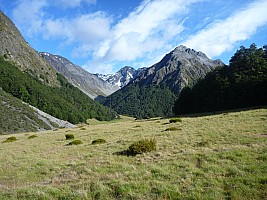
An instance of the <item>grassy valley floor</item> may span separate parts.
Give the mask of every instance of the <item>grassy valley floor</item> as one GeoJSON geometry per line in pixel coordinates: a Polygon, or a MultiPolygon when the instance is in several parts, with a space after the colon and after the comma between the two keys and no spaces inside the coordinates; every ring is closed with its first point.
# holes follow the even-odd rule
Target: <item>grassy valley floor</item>
{"type": "Polygon", "coordinates": [[[98,124],[94,121],[91,125],[84,125],[74,129],[59,129],[55,131],[48,131],[37,133],[26,133],[11,135],[0,135],[0,199],[150,199],[265,199],[267,195],[267,108],[237,112],[232,112],[208,116],[192,117],[183,117],[181,122],[169,123],[169,119],[162,119],[158,118],[146,120],[136,120],[129,118],[117,121],[113,123],[98,124]],[[157,140],[157,151],[143,154],[135,157],[131,156],[119,155],[135,141],[147,138],[157,140]],[[84,144],[68,146],[69,140],[64,139],[67,133],[74,134],[75,138],[81,140],[84,144]],[[92,141],[99,138],[105,139],[108,143],[92,145],[92,141]],[[1,143],[11,136],[15,136],[18,140],[13,142],[1,143]],[[27,139],[33,135],[37,135],[31,139],[27,139]]]}

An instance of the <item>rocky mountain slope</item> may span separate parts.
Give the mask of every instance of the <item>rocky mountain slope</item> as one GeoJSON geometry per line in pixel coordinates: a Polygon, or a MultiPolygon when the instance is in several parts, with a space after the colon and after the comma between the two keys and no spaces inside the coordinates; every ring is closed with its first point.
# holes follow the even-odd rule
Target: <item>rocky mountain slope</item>
{"type": "Polygon", "coordinates": [[[114,86],[117,86],[118,88],[122,88],[128,84],[129,82],[133,80],[140,75],[140,73],[144,71],[147,68],[141,68],[137,69],[137,70],[132,67],[128,66],[122,67],[119,71],[114,74],[102,75],[104,74],[95,74],[96,76],[100,78],[114,86]]]}
{"type": "Polygon", "coordinates": [[[6,60],[11,61],[23,71],[25,71],[36,77],[41,81],[46,84],[50,86],[59,86],[59,83],[57,79],[56,71],[33,49],[29,45],[24,39],[19,31],[11,20],[0,10],[0,56],[4,57],[6,60]]]}
{"type": "Polygon", "coordinates": [[[86,94],[93,99],[94,99],[100,96],[107,96],[119,89],[118,87],[114,86],[92,74],[88,72],[79,66],[76,65],[71,62],[67,59],[61,56],[48,53],[44,52],[39,53],[56,71],[64,76],[68,79],[68,81],[81,90],[86,94]]]}
{"type": "Polygon", "coordinates": [[[102,101],[103,104],[112,108],[120,114],[124,114],[140,118],[171,115],[175,99],[178,97],[182,89],[187,86],[191,87],[195,84],[209,72],[217,68],[225,65],[219,60],[210,60],[205,54],[183,46],[179,46],[168,54],[159,62],[149,68],[144,70],[131,82],[125,87],[109,96],[102,101]]]}
{"type": "Polygon", "coordinates": [[[187,86],[191,87],[201,78],[203,78],[206,74],[214,69],[219,66],[225,66],[220,60],[212,60],[207,57],[204,53],[195,51],[194,49],[191,49],[181,45],[177,47],[163,58],[159,63],[157,63],[141,73],[134,81],[134,83],[139,83],[144,86],[153,84],[158,85],[164,85],[168,86],[171,90],[177,94],[179,94],[184,87],[187,86]]]}

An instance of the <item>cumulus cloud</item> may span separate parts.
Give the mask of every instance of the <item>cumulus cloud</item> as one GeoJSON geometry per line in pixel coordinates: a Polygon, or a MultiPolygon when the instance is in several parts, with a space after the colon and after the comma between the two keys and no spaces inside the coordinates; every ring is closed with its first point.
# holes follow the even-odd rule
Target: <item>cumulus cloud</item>
{"type": "Polygon", "coordinates": [[[179,16],[185,13],[189,5],[197,1],[195,0],[153,0],[145,0],[132,12],[125,18],[115,25],[112,30],[112,38],[103,42],[99,50],[96,55],[100,57],[104,57],[110,60],[132,60],[138,58],[151,51],[160,49],[183,30],[182,20],[179,16]]]}
{"type": "Polygon", "coordinates": [[[267,0],[261,0],[255,2],[251,4],[247,7],[237,12],[226,19],[222,21],[218,21],[214,23],[209,25],[207,28],[202,30],[195,35],[191,36],[183,43],[187,46],[204,52],[210,57],[219,56],[224,52],[232,49],[237,42],[240,41],[245,40],[251,37],[251,35],[255,33],[257,29],[267,23],[267,14],[266,10],[267,6],[267,0]]]}
{"type": "Polygon", "coordinates": [[[44,26],[45,30],[44,32],[46,38],[61,38],[65,40],[69,43],[77,42],[81,44],[95,43],[108,37],[110,29],[110,26],[112,19],[102,12],[97,12],[92,14],[82,15],[72,19],[64,18],[57,19],[55,20],[49,19],[44,22],[44,26]]]}
{"type": "Polygon", "coordinates": [[[18,26],[22,29],[26,29],[29,36],[31,36],[36,33],[37,33],[41,30],[43,21],[44,14],[45,13],[41,10],[48,5],[47,4],[46,0],[40,0],[36,1],[28,0],[23,0],[18,3],[16,9],[13,10],[13,16],[14,20],[18,26]]]}

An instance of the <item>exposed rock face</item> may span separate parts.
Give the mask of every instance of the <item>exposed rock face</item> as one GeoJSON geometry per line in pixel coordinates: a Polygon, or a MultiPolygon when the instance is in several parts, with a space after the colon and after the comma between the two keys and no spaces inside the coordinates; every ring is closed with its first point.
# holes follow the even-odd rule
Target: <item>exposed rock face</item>
{"type": "Polygon", "coordinates": [[[57,77],[56,72],[34,49],[30,47],[12,21],[0,10],[0,56],[3,56],[7,60],[11,61],[17,65],[22,71],[26,71],[32,75],[36,77],[44,83],[50,86],[58,86],[59,84],[57,77]]]}
{"type": "Polygon", "coordinates": [[[39,54],[59,73],[66,77],[70,83],[77,87],[90,97],[94,99],[100,96],[105,96],[109,95],[119,89],[119,88],[111,85],[105,81],[90,73],[85,70],[79,66],[76,65],[71,62],[65,58],[61,56],[43,52],[39,54]]]}
{"type": "Polygon", "coordinates": [[[122,88],[126,86],[129,82],[133,80],[138,76],[139,76],[141,72],[145,70],[147,68],[140,68],[136,70],[133,67],[127,66],[124,67],[119,70],[119,71],[114,74],[105,75],[99,74],[95,74],[95,75],[111,84],[111,85],[116,86],[119,88],[122,88]]]}
{"type": "Polygon", "coordinates": [[[141,85],[146,85],[153,84],[160,85],[164,84],[178,95],[185,86],[193,86],[199,79],[204,77],[207,73],[219,66],[225,65],[219,60],[212,60],[207,57],[204,53],[195,51],[194,49],[191,49],[181,45],[177,47],[163,58],[160,62],[143,71],[133,82],[140,82],[141,85]]]}

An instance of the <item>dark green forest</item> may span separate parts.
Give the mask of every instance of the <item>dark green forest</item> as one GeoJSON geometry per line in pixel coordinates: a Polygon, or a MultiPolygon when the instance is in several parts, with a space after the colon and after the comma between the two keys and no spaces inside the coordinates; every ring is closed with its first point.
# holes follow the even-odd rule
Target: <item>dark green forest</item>
{"type": "Polygon", "coordinates": [[[57,74],[58,79],[61,83],[61,87],[51,87],[43,84],[39,80],[25,72],[20,71],[16,66],[11,63],[4,60],[4,58],[0,57],[0,87],[5,91],[20,99],[29,104],[36,107],[45,112],[51,115],[60,119],[68,121],[72,123],[76,124],[80,122],[86,122],[86,119],[93,118],[100,120],[112,120],[117,116],[116,112],[94,101],[78,89],[69,83],[66,78],[59,74],[57,74]]]}
{"type": "Polygon", "coordinates": [[[248,48],[241,46],[230,60],[229,65],[215,70],[209,73],[205,78],[201,80],[192,88],[184,88],[175,104],[174,109],[175,114],[182,114],[203,112],[218,111],[224,110],[267,105],[267,47],[266,45],[259,49],[254,43],[248,48]]]}
{"type": "Polygon", "coordinates": [[[142,118],[147,118],[159,116],[170,116],[173,114],[172,111],[173,104],[177,97],[173,93],[168,87],[153,85],[145,86],[141,86],[137,84],[132,84],[125,87],[113,94],[109,96],[101,101],[104,105],[108,106],[113,109],[117,112],[123,115],[127,115],[135,117],[139,119],[142,118]]]}

